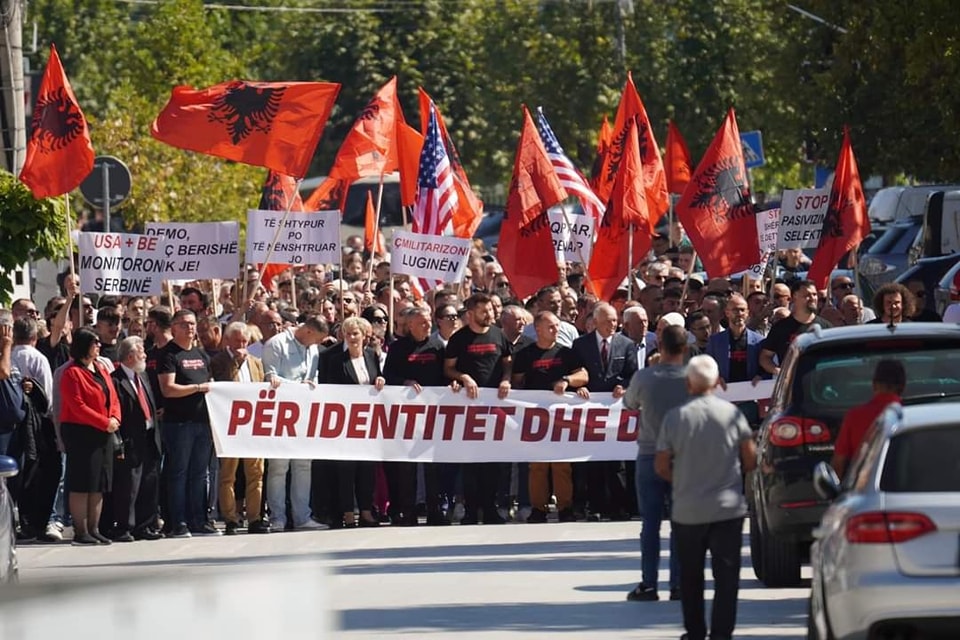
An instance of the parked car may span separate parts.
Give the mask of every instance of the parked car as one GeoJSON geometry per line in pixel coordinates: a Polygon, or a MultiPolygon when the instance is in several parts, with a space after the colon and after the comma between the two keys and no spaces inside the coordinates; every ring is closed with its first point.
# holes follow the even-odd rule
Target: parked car
{"type": "Polygon", "coordinates": [[[953,270],[960,262],[960,253],[954,253],[949,255],[931,258],[922,258],[897,278],[896,282],[905,284],[916,279],[923,282],[926,293],[926,297],[918,301],[918,312],[922,309],[928,309],[936,312],[942,316],[942,311],[939,307],[936,291],[945,274],[953,270]]]}
{"type": "Polygon", "coordinates": [[[960,638],[960,559],[957,552],[960,535],[960,424],[957,420],[960,403],[950,402],[906,407],[892,404],[876,422],[842,483],[826,462],[818,465],[813,479],[818,492],[824,500],[834,500],[814,533],[816,539],[811,548],[812,572],[808,638],[960,638]]]}
{"type": "Polygon", "coordinates": [[[758,432],[758,468],[747,479],[750,513],[750,546],[755,575],[769,587],[800,585],[800,565],[809,549],[814,529],[829,503],[817,495],[813,486],[813,470],[819,462],[829,461],[843,417],[850,408],[868,400],[872,394],[871,376],[879,359],[895,358],[904,363],[908,381],[903,398],[927,398],[937,394],[960,392],[960,326],[931,323],[904,323],[891,328],[884,325],[864,325],[814,331],[797,336],[787,353],[771,397],[771,407],[758,432]]]}
{"type": "MultiPolygon", "coordinates": [[[[350,184],[344,202],[341,221],[341,240],[351,235],[364,235],[367,193],[370,193],[375,207],[379,191],[380,177],[360,178],[350,184]]],[[[402,229],[405,223],[403,209],[401,202],[399,172],[384,175],[382,201],[380,209],[380,229],[386,241],[390,239],[394,230],[398,228],[402,229]]],[[[300,196],[305,199],[324,182],[325,177],[307,178],[300,185],[300,196]]]]}
{"type": "Polygon", "coordinates": [[[485,210],[484,215],[474,234],[473,238],[482,240],[487,250],[495,255],[498,244],[500,232],[505,211],[503,207],[495,207],[485,206],[485,210]]]}
{"type": "Polygon", "coordinates": [[[8,456],[0,456],[0,584],[3,584],[16,581],[18,574],[18,566],[16,552],[16,540],[13,502],[6,486],[6,479],[17,475],[18,469],[16,461],[8,456]]]}
{"type": "Polygon", "coordinates": [[[935,309],[942,317],[947,307],[956,302],[960,302],[960,260],[954,266],[945,272],[933,290],[933,294],[935,303],[935,309]]]}

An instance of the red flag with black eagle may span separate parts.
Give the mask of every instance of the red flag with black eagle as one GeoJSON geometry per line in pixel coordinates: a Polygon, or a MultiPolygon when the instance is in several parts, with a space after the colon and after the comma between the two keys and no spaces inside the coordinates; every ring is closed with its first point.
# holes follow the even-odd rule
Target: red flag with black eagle
{"type": "Polygon", "coordinates": [[[51,44],[50,55],[41,83],[32,117],[30,138],[27,143],[26,156],[19,178],[31,191],[36,199],[62,195],[73,190],[92,172],[94,164],[94,152],[86,120],[67,78],[55,46],[51,44]]]}
{"type": "MultiPolygon", "coordinates": [[[[262,188],[261,197],[258,209],[268,211],[286,211],[288,207],[291,212],[303,212],[304,208],[302,200],[297,190],[296,180],[290,176],[281,174],[274,171],[269,171],[265,182],[262,188]]],[[[287,269],[287,265],[270,263],[261,267],[261,283],[270,290],[273,279],[287,269]]]]}
{"type": "Polygon", "coordinates": [[[825,289],[832,272],[844,254],[855,249],[866,236],[870,234],[871,228],[857,164],[852,147],[848,128],[845,126],[843,141],[835,172],[826,214],[824,220],[819,245],[808,273],[808,278],[816,284],[819,289],[825,289]]]}
{"type": "Polygon", "coordinates": [[[746,269],[760,261],[760,254],[754,208],[751,198],[735,112],[732,107],[692,176],[677,205],[675,211],[699,256],[709,277],[724,277],[746,269]]]}
{"type": "Polygon", "coordinates": [[[517,148],[513,175],[498,243],[497,256],[510,282],[514,294],[521,298],[531,295],[544,286],[558,283],[559,275],[547,209],[567,198],[568,194],[561,184],[530,114],[524,105],[523,110],[523,126],[517,148]]]}
{"type": "Polygon", "coordinates": [[[646,198],[650,213],[655,223],[669,208],[669,200],[663,163],[650,121],[633,81],[632,74],[628,73],[614,123],[612,140],[603,161],[602,169],[594,189],[599,198],[605,202],[609,200],[624,151],[628,125],[632,121],[638,125],[637,137],[639,141],[640,155],[643,165],[643,182],[646,198]]]}
{"type": "Polygon", "coordinates": [[[351,128],[338,151],[329,175],[352,182],[363,177],[372,177],[396,171],[398,167],[397,122],[403,122],[403,116],[397,95],[397,79],[395,75],[391,80],[381,87],[366,106],[351,128]]]}
{"type": "Polygon", "coordinates": [[[172,146],[249,164],[268,168],[281,173],[300,178],[306,175],[316,147],[340,89],[339,83],[302,82],[278,83],[232,81],[199,90],[184,86],[174,87],[170,100],[152,124],[151,135],[156,139],[172,146]]]}
{"type": "Polygon", "coordinates": [[[604,162],[613,138],[613,133],[607,115],[604,115],[600,130],[598,134],[598,138],[596,150],[596,156],[591,171],[591,177],[589,181],[591,187],[596,192],[597,185],[599,184],[604,162]]]}
{"type": "Polygon", "coordinates": [[[612,194],[598,229],[588,271],[594,292],[601,300],[611,300],[623,278],[628,275],[639,260],[645,257],[650,248],[654,225],[649,212],[642,178],[643,172],[638,133],[639,127],[633,122],[628,122],[622,160],[613,186],[612,194]],[[629,264],[631,228],[633,236],[633,264],[629,264]]]}
{"type": "Polygon", "coordinates": [[[303,210],[310,211],[342,210],[342,206],[346,196],[349,183],[347,180],[334,178],[328,176],[310,195],[303,204],[303,210]]]}

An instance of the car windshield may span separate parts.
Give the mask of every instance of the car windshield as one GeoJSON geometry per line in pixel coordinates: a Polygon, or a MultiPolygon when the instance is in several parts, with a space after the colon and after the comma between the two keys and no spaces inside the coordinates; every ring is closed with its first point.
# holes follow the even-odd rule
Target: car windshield
{"type": "MultiPolygon", "coordinates": [[[[379,186],[376,182],[367,184],[353,184],[348,191],[341,224],[353,226],[363,227],[365,222],[367,192],[371,193],[372,201],[375,207],[379,186]]],[[[404,222],[400,195],[399,184],[394,182],[384,184],[383,199],[381,206],[380,227],[397,226],[402,226],[404,222]]]]}
{"type": "Polygon", "coordinates": [[[906,253],[916,237],[916,235],[922,225],[922,220],[918,220],[909,224],[900,224],[889,227],[881,237],[874,243],[871,246],[867,253],[871,255],[902,254],[906,253]]]}
{"type": "Polygon", "coordinates": [[[907,384],[903,394],[905,402],[914,397],[960,393],[960,369],[955,364],[960,361],[960,342],[953,340],[935,340],[920,338],[872,340],[850,345],[831,345],[818,349],[811,349],[803,353],[797,365],[793,388],[793,401],[804,415],[841,415],[854,406],[866,402],[872,395],[872,376],[877,363],[883,359],[895,359],[903,363],[907,374],[907,384]]]}
{"type": "Polygon", "coordinates": [[[960,492],[960,423],[953,425],[905,432],[892,438],[884,464],[880,486],[881,490],[887,492],[960,492]]]}

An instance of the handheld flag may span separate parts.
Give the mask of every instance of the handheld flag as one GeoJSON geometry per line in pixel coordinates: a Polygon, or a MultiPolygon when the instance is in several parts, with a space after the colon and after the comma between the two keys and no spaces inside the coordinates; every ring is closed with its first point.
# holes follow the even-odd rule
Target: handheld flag
{"type": "Polygon", "coordinates": [[[386,253],[384,249],[379,228],[376,218],[376,213],[372,197],[372,191],[367,191],[365,217],[365,231],[364,235],[365,241],[365,249],[369,252],[371,256],[377,255],[382,256],[386,253]]]}
{"type": "Polygon", "coordinates": [[[396,135],[398,122],[403,123],[403,115],[397,96],[397,80],[395,75],[371,99],[355,122],[341,145],[329,174],[331,176],[352,182],[360,178],[377,176],[398,170],[398,151],[396,135]]]}
{"type": "Polygon", "coordinates": [[[563,150],[557,138],[544,115],[542,108],[537,109],[537,128],[548,156],[555,170],[560,183],[569,194],[577,198],[580,202],[585,214],[599,222],[604,212],[604,205],[592,190],[583,176],[574,166],[563,150]]]}
{"type": "Polygon", "coordinates": [[[676,207],[676,212],[701,260],[709,278],[723,277],[746,269],[759,262],[760,254],[754,209],[751,199],[736,117],[732,107],[697,168],[676,207]]]}
{"type": "Polygon", "coordinates": [[[417,233],[441,235],[453,217],[453,212],[459,205],[458,194],[454,186],[454,179],[450,160],[440,133],[435,112],[431,104],[430,118],[420,159],[418,182],[419,190],[413,216],[413,231],[417,233]]]}
{"type": "Polygon", "coordinates": [[[857,164],[850,139],[849,130],[845,126],[843,140],[818,247],[807,277],[821,289],[826,287],[831,273],[844,254],[855,249],[870,232],[871,228],[857,164]]]}
{"type": "Polygon", "coordinates": [[[231,81],[200,90],[182,86],[174,88],[170,100],[152,124],[151,135],[156,139],[169,145],[252,165],[263,166],[288,175],[301,178],[306,175],[315,150],[340,88],[340,84],[312,82],[274,83],[231,81]]]}
{"type": "Polygon", "coordinates": [[[689,150],[685,141],[672,119],[669,124],[665,155],[665,167],[667,186],[670,194],[682,194],[690,180],[691,174],[691,162],[689,150]]]}
{"type": "Polygon", "coordinates": [[[94,165],[94,152],[86,120],[67,78],[55,46],[51,45],[50,56],[41,83],[33,113],[31,125],[32,131],[27,143],[26,156],[19,178],[31,191],[36,199],[62,195],[73,190],[92,172],[94,165]]]}

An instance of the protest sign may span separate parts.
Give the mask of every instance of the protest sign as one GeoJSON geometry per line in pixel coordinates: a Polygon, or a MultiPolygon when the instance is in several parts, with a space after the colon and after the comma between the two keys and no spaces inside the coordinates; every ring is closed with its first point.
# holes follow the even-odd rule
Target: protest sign
{"type": "MultiPolygon", "coordinates": [[[[623,460],[635,456],[640,413],[624,409],[621,401],[614,402],[610,393],[594,393],[588,402],[572,394],[561,396],[549,391],[512,391],[506,400],[497,399],[497,389],[480,389],[478,399],[469,399],[465,392],[454,393],[447,387],[426,387],[418,395],[411,387],[389,386],[378,392],[372,386],[283,384],[274,391],[267,383],[213,383],[206,397],[217,455],[225,458],[280,458],[433,462],[501,462],[623,460]]],[[[773,382],[757,384],[731,382],[726,391],[717,394],[738,401],[769,398],[773,382]]]]}
{"type": "Polygon", "coordinates": [[[471,244],[470,239],[414,233],[403,231],[395,231],[390,242],[391,256],[391,271],[395,274],[402,274],[427,280],[448,283],[460,282],[467,266],[471,244]]]}
{"type": "Polygon", "coordinates": [[[170,262],[165,256],[163,239],[159,237],[134,234],[81,232],[79,236],[80,273],[81,291],[117,295],[152,295],[162,293],[162,281],[170,262]]]}
{"type": "Polygon", "coordinates": [[[212,279],[216,278],[231,279],[237,277],[240,259],[239,242],[239,224],[234,221],[228,222],[182,223],[146,223],[145,235],[162,237],[165,241],[164,250],[165,256],[172,268],[164,274],[165,279],[182,280],[212,279]]]}
{"type": "Polygon", "coordinates": [[[779,220],[781,209],[775,208],[757,212],[756,217],[758,240],[761,256],[760,262],[752,266],[744,272],[756,280],[763,277],[771,256],[775,253],[778,241],[778,234],[779,220]]]}
{"type": "Polygon", "coordinates": [[[316,264],[337,263],[340,259],[340,213],[336,211],[299,212],[285,217],[284,211],[249,210],[248,214],[246,252],[245,260],[249,263],[265,263],[269,253],[269,262],[273,264],[316,264]],[[271,253],[271,245],[276,237],[276,243],[271,253]]]}
{"type": "Polygon", "coordinates": [[[784,190],[782,197],[778,236],[777,249],[812,248],[818,247],[830,193],[829,189],[806,189],[804,190],[784,190]]]}
{"type": "Polygon", "coordinates": [[[594,218],[584,215],[566,214],[562,211],[554,210],[549,210],[548,214],[553,242],[558,262],[580,262],[589,263],[592,251],[594,239],[594,218]]]}

